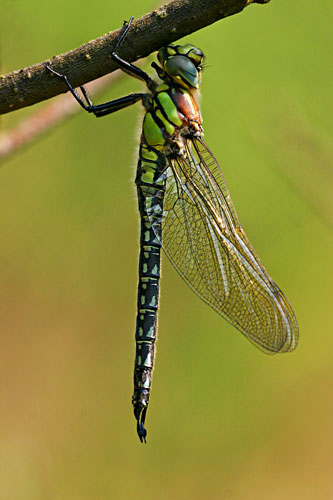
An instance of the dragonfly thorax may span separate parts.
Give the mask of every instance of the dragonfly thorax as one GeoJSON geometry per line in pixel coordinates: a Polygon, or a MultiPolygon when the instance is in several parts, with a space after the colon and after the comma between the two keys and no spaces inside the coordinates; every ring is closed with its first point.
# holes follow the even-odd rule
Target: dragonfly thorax
{"type": "Polygon", "coordinates": [[[152,94],[147,94],[148,98],[142,101],[146,111],[143,123],[142,141],[152,148],[168,156],[175,156],[183,154],[184,148],[184,141],[186,137],[199,137],[203,135],[202,122],[199,105],[196,98],[201,78],[201,66],[204,56],[201,50],[191,45],[169,45],[160,49],[157,56],[160,66],[156,63],[152,63],[162,83],[148,86],[152,94]]]}
{"type": "Polygon", "coordinates": [[[143,135],[142,140],[151,147],[164,152],[167,156],[172,152],[173,155],[181,154],[183,150],[183,138],[190,136],[194,136],[198,137],[203,135],[202,122],[199,106],[192,90],[169,84],[164,83],[156,88],[156,90],[152,97],[150,105],[145,115],[143,125],[143,135]]]}

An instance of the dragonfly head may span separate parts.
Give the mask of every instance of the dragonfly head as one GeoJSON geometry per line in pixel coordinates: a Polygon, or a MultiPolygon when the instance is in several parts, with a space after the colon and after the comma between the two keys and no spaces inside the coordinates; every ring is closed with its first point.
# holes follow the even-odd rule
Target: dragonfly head
{"type": "Polygon", "coordinates": [[[188,89],[198,89],[201,81],[201,66],[205,56],[201,50],[189,44],[183,45],[175,45],[171,44],[160,49],[157,56],[158,60],[169,77],[176,83],[188,89]]]}

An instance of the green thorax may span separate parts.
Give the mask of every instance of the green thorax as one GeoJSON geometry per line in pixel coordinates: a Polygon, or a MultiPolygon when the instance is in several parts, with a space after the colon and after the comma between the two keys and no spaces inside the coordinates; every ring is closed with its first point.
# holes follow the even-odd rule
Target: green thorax
{"type": "Polygon", "coordinates": [[[164,151],[184,129],[188,132],[192,127],[194,131],[200,132],[202,120],[195,94],[199,87],[201,79],[201,64],[204,57],[202,51],[188,44],[183,46],[175,45],[169,45],[158,52],[158,60],[161,65],[152,64],[163,83],[157,86],[151,97],[144,120],[142,140],[149,146],[159,151],[164,151]]]}

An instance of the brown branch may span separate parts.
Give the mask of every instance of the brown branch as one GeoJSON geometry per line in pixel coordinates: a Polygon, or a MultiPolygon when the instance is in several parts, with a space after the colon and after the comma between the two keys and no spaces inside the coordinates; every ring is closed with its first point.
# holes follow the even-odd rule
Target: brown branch
{"type": "MultiPolygon", "coordinates": [[[[68,52],[32,66],[0,76],[0,114],[16,110],[50,98],[67,91],[65,84],[59,78],[55,78],[45,67],[46,63],[50,64],[54,69],[68,76],[74,87],[80,86],[115,70],[117,66],[110,56],[116,40],[120,33],[119,29],[100,37],[68,52]]],[[[175,0],[134,21],[128,36],[121,47],[121,54],[123,58],[130,62],[146,56],[163,46],[228,16],[238,13],[251,3],[266,3],[270,0],[175,0]]]]}

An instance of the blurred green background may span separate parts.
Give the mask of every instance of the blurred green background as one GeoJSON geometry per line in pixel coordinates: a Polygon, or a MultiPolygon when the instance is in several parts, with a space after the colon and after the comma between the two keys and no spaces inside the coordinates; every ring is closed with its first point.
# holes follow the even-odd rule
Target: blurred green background
{"type": "MultiPolygon", "coordinates": [[[[147,417],[148,445],[139,444],[131,405],[138,248],[138,216],[134,184],[138,131],[142,113],[138,105],[98,121],[82,113],[8,161],[0,168],[0,305],[1,309],[0,366],[0,500],[185,499],[333,499],[332,360],[332,156],[332,2],[273,0],[266,6],[254,5],[185,39],[208,54],[202,85],[202,108],[207,142],[220,162],[241,220],[260,257],[293,306],[300,325],[300,344],[294,353],[269,357],[261,353],[192,293],[164,257],[158,347],[151,401],[147,417]]],[[[4,0],[1,15],[1,73],[40,62],[118,27],[131,16],[139,17],[154,8],[152,1],[113,2],[102,0],[93,3],[4,0]]],[[[99,98],[100,102],[140,89],[140,83],[126,76],[99,98]]],[[[35,110],[31,108],[1,118],[1,130],[8,129],[35,110]]]]}

